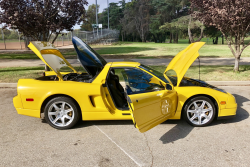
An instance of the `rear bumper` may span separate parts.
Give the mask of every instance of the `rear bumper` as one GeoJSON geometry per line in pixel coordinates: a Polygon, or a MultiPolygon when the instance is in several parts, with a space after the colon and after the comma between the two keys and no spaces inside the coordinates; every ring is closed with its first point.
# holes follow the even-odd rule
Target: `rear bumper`
{"type": "Polygon", "coordinates": [[[40,118],[40,110],[36,110],[26,109],[16,108],[18,114],[29,116],[34,117],[40,118]]]}
{"type": "Polygon", "coordinates": [[[23,109],[22,101],[21,100],[20,96],[15,96],[13,99],[13,103],[15,108],[16,108],[18,114],[25,115],[29,116],[34,117],[40,118],[40,110],[27,109],[23,109]]]}
{"type": "Polygon", "coordinates": [[[18,95],[13,98],[13,103],[15,108],[23,108],[22,102],[20,96],[18,96],[18,95]]]}

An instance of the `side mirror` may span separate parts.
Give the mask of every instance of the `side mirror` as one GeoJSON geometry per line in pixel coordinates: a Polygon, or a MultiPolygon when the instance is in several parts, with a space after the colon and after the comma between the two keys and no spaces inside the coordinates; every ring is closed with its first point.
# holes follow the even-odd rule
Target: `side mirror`
{"type": "Polygon", "coordinates": [[[167,83],[166,85],[166,89],[169,90],[173,90],[173,86],[171,84],[167,83]]]}

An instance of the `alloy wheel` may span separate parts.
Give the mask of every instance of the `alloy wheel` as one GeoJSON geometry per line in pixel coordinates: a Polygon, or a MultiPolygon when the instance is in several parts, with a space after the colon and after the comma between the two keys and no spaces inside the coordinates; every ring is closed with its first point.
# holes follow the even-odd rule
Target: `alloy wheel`
{"type": "Polygon", "coordinates": [[[59,101],[52,103],[48,110],[48,117],[50,121],[50,122],[56,126],[63,127],[68,126],[74,119],[75,113],[73,107],[68,103],[64,101],[59,101]]]}
{"type": "Polygon", "coordinates": [[[187,117],[190,122],[195,125],[203,125],[210,121],[213,117],[214,113],[214,110],[212,106],[208,101],[204,100],[198,100],[194,101],[188,106],[186,114],[187,114],[187,117]]]}

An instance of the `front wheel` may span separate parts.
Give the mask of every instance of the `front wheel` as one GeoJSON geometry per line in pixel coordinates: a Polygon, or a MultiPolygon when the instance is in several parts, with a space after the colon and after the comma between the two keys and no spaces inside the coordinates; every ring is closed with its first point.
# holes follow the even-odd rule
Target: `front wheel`
{"type": "Polygon", "coordinates": [[[45,119],[49,124],[51,126],[57,129],[61,129],[60,130],[72,128],[78,121],[80,118],[80,113],[78,108],[75,103],[71,98],[65,97],[57,97],[50,100],[45,107],[44,116],[45,114],[45,119]]]}
{"type": "Polygon", "coordinates": [[[216,111],[214,103],[208,98],[203,96],[197,96],[199,97],[195,97],[189,100],[184,107],[184,117],[187,122],[193,126],[200,127],[205,126],[209,124],[213,121],[214,118],[216,113],[215,111],[216,111]]]}

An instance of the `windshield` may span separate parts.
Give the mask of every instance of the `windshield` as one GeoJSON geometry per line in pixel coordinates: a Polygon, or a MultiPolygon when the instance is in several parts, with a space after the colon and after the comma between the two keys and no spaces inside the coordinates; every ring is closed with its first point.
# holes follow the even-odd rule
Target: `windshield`
{"type": "Polygon", "coordinates": [[[170,80],[172,82],[173,86],[177,86],[177,78],[178,77],[174,76],[167,75],[167,76],[170,80]]]}
{"type": "Polygon", "coordinates": [[[149,67],[145,65],[141,64],[139,67],[145,70],[154,75],[162,80],[166,83],[170,83],[169,82],[164,76],[163,73],[160,72],[149,67]]]}

